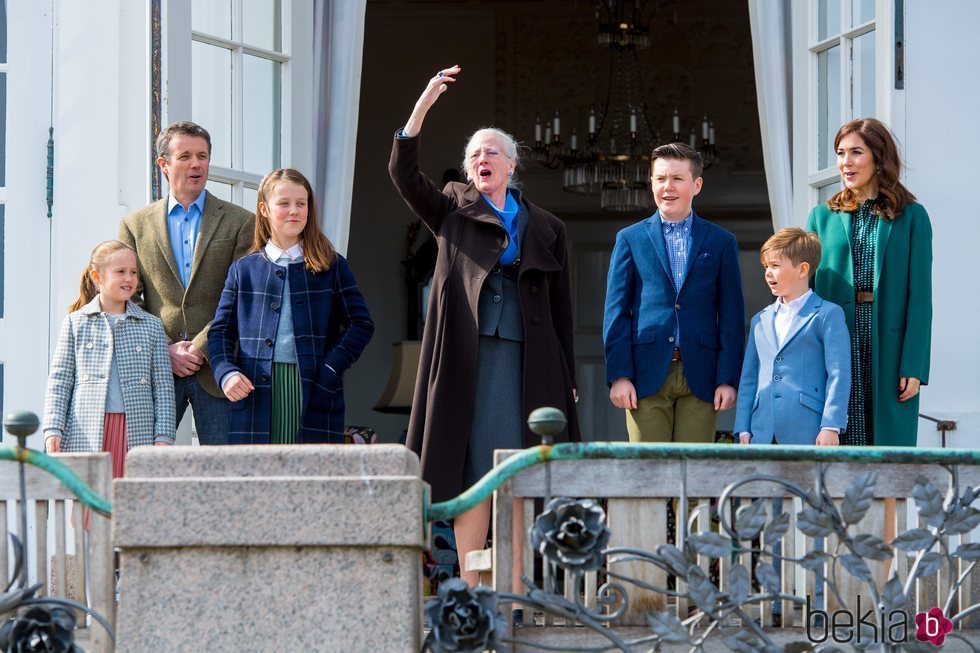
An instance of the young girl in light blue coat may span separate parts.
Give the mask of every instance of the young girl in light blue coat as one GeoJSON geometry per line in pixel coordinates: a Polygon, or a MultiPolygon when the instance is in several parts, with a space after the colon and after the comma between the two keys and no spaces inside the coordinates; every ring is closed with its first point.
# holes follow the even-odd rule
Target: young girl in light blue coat
{"type": "Polygon", "coordinates": [[[162,321],[135,305],[130,299],[137,288],[139,277],[136,253],[122,242],[113,240],[97,244],[81,276],[80,294],[63,323],[52,361],[46,392],[43,425],[45,448],[49,453],[107,451],[112,455],[113,478],[123,476],[125,454],[131,448],[142,445],[173,445],[175,436],[175,415],[173,378],[162,321]]]}

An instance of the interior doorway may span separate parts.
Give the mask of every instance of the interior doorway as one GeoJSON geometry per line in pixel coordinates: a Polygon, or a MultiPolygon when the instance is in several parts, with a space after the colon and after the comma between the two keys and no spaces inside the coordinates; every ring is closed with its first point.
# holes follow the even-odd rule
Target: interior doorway
{"type": "MultiPolygon", "coordinates": [[[[391,185],[386,168],[393,132],[403,125],[424,83],[434,71],[456,63],[464,69],[450,95],[429,114],[422,135],[422,169],[433,178],[458,165],[467,136],[480,126],[496,125],[514,134],[524,145],[527,160],[519,172],[528,198],[565,220],[568,227],[573,284],[577,376],[581,398],[578,408],[584,437],[589,440],[622,440],[626,437],[623,413],[609,404],[602,350],[601,321],[609,256],[618,230],[653,213],[653,205],[623,213],[602,210],[598,197],[564,191],[562,169],[538,165],[533,156],[535,118],[544,116],[544,123],[560,109],[564,134],[575,127],[580,138],[587,131],[588,110],[603,101],[609,73],[606,54],[597,42],[596,4],[590,0],[484,1],[368,0],[349,257],[378,324],[374,340],[344,383],[358,392],[348,401],[349,422],[377,425],[384,438],[393,440],[407,425],[404,417],[377,414],[370,409],[383,390],[391,364],[391,343],[404,340],[407,305],[402,262],[406,256],[406,230],[415,220],[391,185]]],[[[648,47],[639,53],[640,82],[652,124],[669,141],[673,111],[678,110],[683,138],[708,115],[715,129],[716,155],[694,207],[698,214],[733,232],[740,242],[746,306],[745,324],[771,298],[759,272],[758,247],[772,232],[763,161],[747,5],[726,0],[658,1],[648,47]]],[[[721,416],[719,429],[729,426],[734,416],[721,416]]]]}

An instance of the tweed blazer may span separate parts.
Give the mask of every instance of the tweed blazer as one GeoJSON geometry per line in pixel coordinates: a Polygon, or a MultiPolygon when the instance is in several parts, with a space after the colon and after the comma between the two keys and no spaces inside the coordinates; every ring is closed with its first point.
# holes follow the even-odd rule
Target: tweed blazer
{"type": "Polygon", "coordinates": [[[339,254],[327,272],[313,274],[301,262],[282,267],[270,261],[263,249],[232,263],[209,335],[210,356],[215,380],[218,384],[229,372],[242,372],[252,383],[255,389],[245,399],[232,403],[229,441],[233,444],[266,444],[270,442],[272,364],[285,282],[288,275],[294,339],[301,382],[301,411],[297,443],[343,443],[345,405],[342,384],[342,375],[359,357],[373,334],[374,328],[367,306],[345,258],[339,254]]]}
{"type": "MultiPolygon", "coordinates": [[[[122,218],[118,239],[134,248],[138,257],[141,285],[133,299],[149,312],[161,319],[169,342],[189,340],[208,358],[207,336],[230,265],[249,251],[254,238],[254,215],[242,208],[207,193],[197,241],[194,251],[190,277],[186,289],[182,284],[171,245],[167,222],[167,197],[122,218]]],[[[196,375],[202,387],[213,396],[224,397],[214,381],[207,361],[196,375]]]]}
{"type": "Polygon", "coordinates": [[[62,434],[61,452],[101,451],[106,400],[112,359],[116,359],[125,409],[128,448],[153,444],[157,439],[173,444],[175,437],[175,405],[173,376],[162,322],[128,300],[125,314],[113,331],[97,297],[87,305],[67,316],[63,323],[53,357],[46,391],[43,424],[43,431],[57,430],[62,434]]]}

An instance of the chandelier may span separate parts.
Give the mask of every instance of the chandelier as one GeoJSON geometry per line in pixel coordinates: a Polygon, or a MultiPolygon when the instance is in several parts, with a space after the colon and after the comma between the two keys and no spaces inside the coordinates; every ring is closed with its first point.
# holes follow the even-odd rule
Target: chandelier
{"type": "MultiPolygon", "coordinates": [[[[562,168],[564,191],[600,196],[601,210],[628,212],[646,209],[650,203],[650,155],[652,148],[663,142],[647,111],[641,80],[639,52],[650,45],[650,26],[656,8],[648,0],[599,0],[597,4],[598,44],[609,51],[608,83],[604,99],[589,109],[585,134],[580,139],[576,127],[570,130],[567,142],[563,140],[561,111],[556,110],[552,119],[543,123],[539,114],[535,120],[532,156],[540,164],[552,169],[562,168]]],[[[695,127],[691,127],[687,143],[702,153],[705,168],[710,168],[715,158],[714,126],[705,114],[700,126],[700,142],[695,127]]],[[[672,142],[681,141],[681,115],[676,107],[671,118],[672,142]]],[[[666,116],[661,116],[661,122],[666,122],[666,116]]]]}

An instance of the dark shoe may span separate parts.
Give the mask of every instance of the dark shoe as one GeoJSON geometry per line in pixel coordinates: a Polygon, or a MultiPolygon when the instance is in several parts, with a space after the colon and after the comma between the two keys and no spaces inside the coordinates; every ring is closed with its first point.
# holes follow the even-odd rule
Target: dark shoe
{"type": "Polygon", "coordinates": [[[512,628],[520,628],[524,626],[523,620],[524,614],[522,609],[514,609],[512,613],[512,628]]]}

